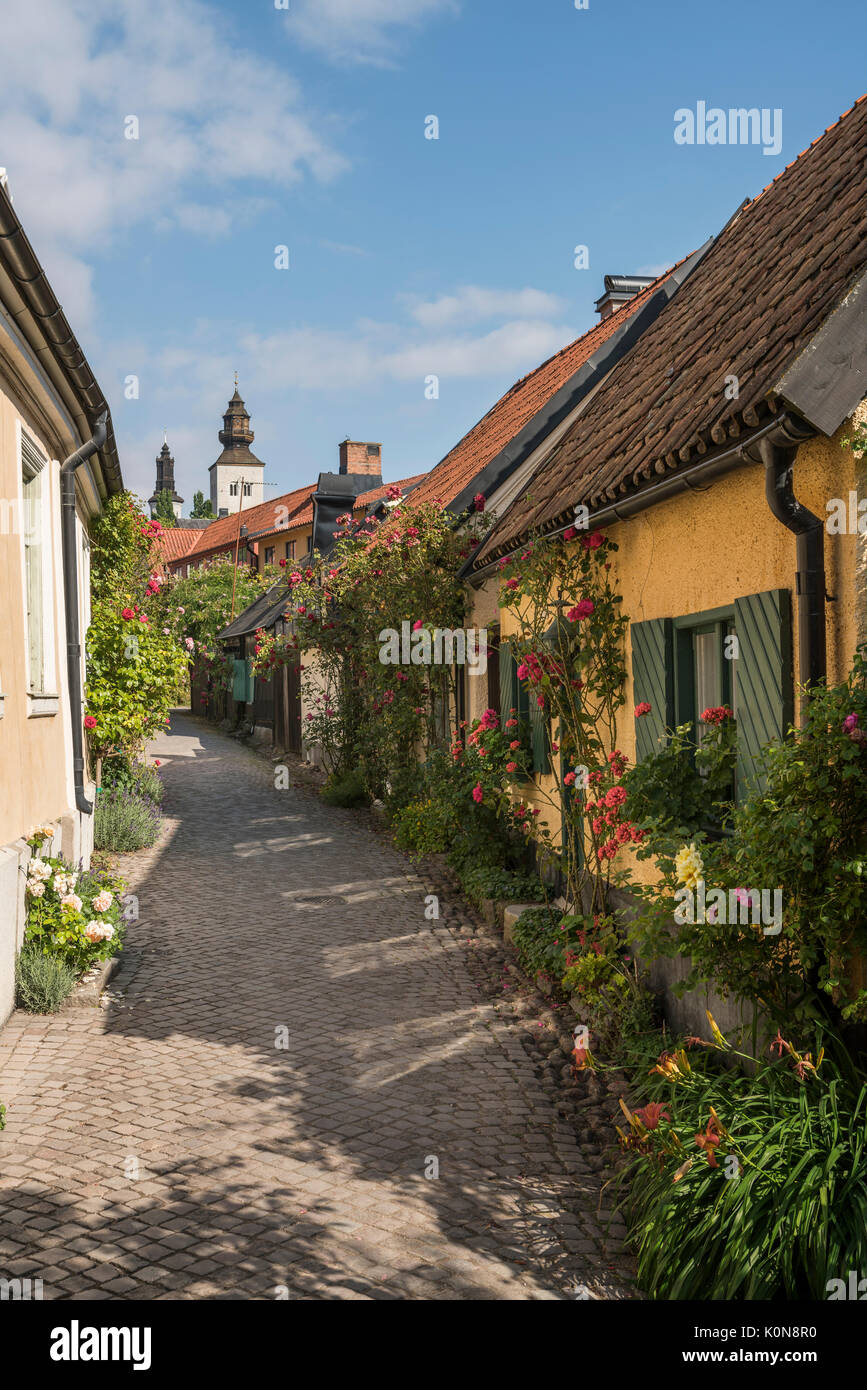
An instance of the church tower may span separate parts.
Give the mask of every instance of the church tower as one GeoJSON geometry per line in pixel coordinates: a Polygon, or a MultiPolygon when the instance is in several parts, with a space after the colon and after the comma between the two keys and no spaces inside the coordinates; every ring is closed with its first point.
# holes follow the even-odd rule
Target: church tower
{"type": "Polygon", "coordinates": [[[216,517],[234,513],[241,509],[254,506],[264,502],[264,463],[249,450],[255,435],[250,428],[250,417],[239,394],[236,372],[234,393],[229,402],[218,437],[223,447],[222,453],[210,468],[210,499],[216,517]]]}
{"type": "Polygon", "coordinates": [[[184,499],[176,493],[174,479],[174,459],[170,452],[166,437],[164,443],[160,452],[156,459],[156,481],[154,493],[148,501],[151,518],[155,517],[158,497],[162,491],[168,490],[171,495],[175,517],[180,518],[184,499]]]}

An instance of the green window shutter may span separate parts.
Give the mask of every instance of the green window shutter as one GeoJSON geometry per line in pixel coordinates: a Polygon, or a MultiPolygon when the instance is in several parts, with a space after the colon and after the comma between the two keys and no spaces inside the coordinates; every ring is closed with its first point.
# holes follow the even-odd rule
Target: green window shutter
{"type": "Polygon", "coordinates": [[[255,677],[252,668],[252,663],[248,658],[245,664],[246,686],[245,703],[253,703],[255,696],[255,677]]]}
{"type": "Polygon", "coordinates": [[[239,703],[246,703],[246,664],[243,659],[235,658],[233,663],[234,669],[232,688],[233,699],[239,703]]]}
{"type": "Polygon", "coordinates": [[[667,618],[631,624],[631,631],[634,706],[647,701],[651,706],[651,712],[635,720],[636,734],[636,761],[641,761],[658,751],[666,729],[672,727],[674,720],[674,692],[673,621],[667,618]]]}
{"type": "Polygon", "coordinates": [[[789,590],[779,589],[735,600],[734,612],[738,649],[736,677],[738,763],[737,772],[737,793],[739,801],[751,791],[761,788],[760,751],[767,743],[784,738],[794,718],[794,683],[791,598],[789,590]]]}
{"type": "Polygon", "coordinates": [[[502,642],[499,648],[499,679],[501,728],[510,717],[509,712],[511,708],[517,707],[516,688],[516,665],[508,643],[502,642]]]}
{"type": "Polygon", "coordinates": [[[529,717],[531,732],[532,763],[534,772],[549,773],[551,769],[548,732],[550,723],[547,705],[543,708],[538,707],[536,695],[531,693],[529,697],[529,717]]]}

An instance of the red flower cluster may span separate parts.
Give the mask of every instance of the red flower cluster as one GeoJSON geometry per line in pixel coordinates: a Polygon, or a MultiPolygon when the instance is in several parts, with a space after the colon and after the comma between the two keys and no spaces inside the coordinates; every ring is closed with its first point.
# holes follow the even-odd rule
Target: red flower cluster
{"type": "Polygon", "coordinates": [[[723,724],[725,720],[734,718],[733,711],[726,705],[718,707],[708,707],[702,712],[700,717],[702,721],[707,724],[716,725],[723,724]]]}
{"type": "Polygon", "coordinates": [[[652,707],[650,703],[645,701],[646,702],[641,702],[635,706],[634,713],[635,718],[639,718],[647,715],[652,711],[652,707]]]}
{"type": "Polygon", "coordinates": [[[556,684],[563,678],[563,664],[551,654],[530,652],[517,668],[517,678],[521,681],[528,681],[531,685],[536,686],[540,684],[543,676],[547,675],[553,678],[556,684]]]}
{"type": "Polygon", "coordinates": [[[621,750],[615,750],[608,756],[609,774],[598,771],[589,773],[588,782],[599,787],[608,774],[615,780],[605,792],[600,790],[597,801],[587,801],[585,809],[592,817],[591,828],[597,840],[607,836],[604,842],[597,847],[597,858],[600,862],[613,859],[621,847],[631,842],[640,844],[645,834],[625,817],[626,790],[619,781],[625,772],[627,761],[621,750]]]}

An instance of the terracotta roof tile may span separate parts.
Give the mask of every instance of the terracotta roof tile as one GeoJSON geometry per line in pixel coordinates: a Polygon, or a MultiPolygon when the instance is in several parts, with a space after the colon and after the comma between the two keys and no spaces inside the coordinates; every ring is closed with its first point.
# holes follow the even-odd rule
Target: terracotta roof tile
{"type": "Polygon", "coordinates": [[[576,504],[597,508],[756,426],[777,408],[772,389],[867,264],[867,98],[863,97],[733,218],[675,296],[608,377],[588,407],[536,471],[529,491],[514,502],[478,553],[476,567],[507,549],[531,529],[546,529],[570,517],[576,504]],[[738,399],[725,396],[726,378],[738,377],[738,399]]]}
{"type": "Polygon", "coordinates": [[[173,527],[163,527],[158,546],[159,557],[165,563],[181,558],[187,554],[196,544],[200,539],[205,529],[173,527]]]}
{"type": "MultiPolygon", "coordinates": [[[[271,534],[277,529],[289,531],[312,523],[313,515],[312,496],[318,484],[313,483],[253,507],[244,508],[241,513],[242,524],[247,527],[247,541],[271,534]]],[[[199,558],[227,549],[234,544],[238,533],[238,513],[216,520],[201,530],[170,528],[165,531],[162,554],[165,564],[194,557],[199,558]],[[185,546],[180,538],[189,537],[185,546]]],[[[363,510],[386,495],[389,487],[395,485],[388,483],[358,496],[354,507],[355,511],[363,510]]],[[[417,474],[396,483],[406,491],[424,478],[426,474],[417,474]]]]}

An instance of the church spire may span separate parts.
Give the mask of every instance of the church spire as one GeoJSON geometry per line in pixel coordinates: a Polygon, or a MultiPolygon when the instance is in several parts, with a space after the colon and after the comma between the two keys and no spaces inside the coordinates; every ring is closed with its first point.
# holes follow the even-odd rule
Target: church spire
{"type": "Polygon", "coordinates": [[[223,415],[223,427],[217,434],[223,450],[210,468],[212,505],[217,517],[237,508],[240,500],[242,506],[256,505],[264,500],[264,463],[253,454],[250,448],[255,435],[250,426],[250,417],[238,388],[238,375],[236,371],[234,391],[223,415]]]}
{"type": "Polygon", "coordinates": [[[184,499],[178,495],[175,489],[174,470],[174,459],[170,451],[167,441],[167,431],[164,430],[164,443],[156,459],[156,480],[154,493],[149,500],[149,505],[151,517],[155,517],[158,495],[164,491],[168,491],[171,495],[175,516],[179,518],[184,499]]]}

